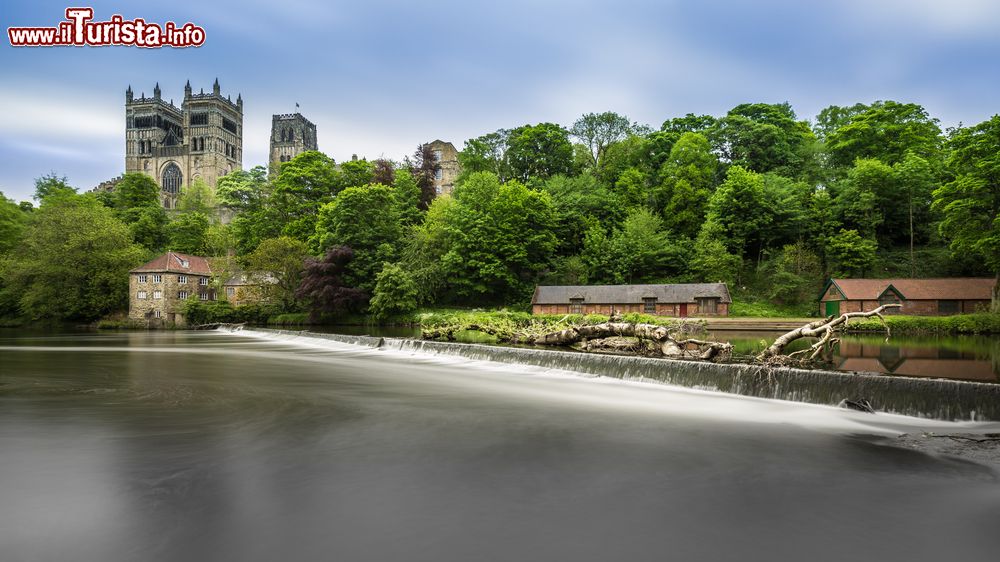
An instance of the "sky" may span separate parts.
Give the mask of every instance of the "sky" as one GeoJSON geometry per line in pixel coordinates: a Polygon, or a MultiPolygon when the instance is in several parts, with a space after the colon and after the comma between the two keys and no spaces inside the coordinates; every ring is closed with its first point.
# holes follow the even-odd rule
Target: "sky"
{"type": "Polygon", "coordinates": [[[205,28],[206,42],[198,48],[76,47],[12,47],[5,35],[0,42],[0,191],[13,200],[30,200],[35,177],[55,172],[83,191],[124,172],[124,92],[127,87],[150,96],[157,81],[165,98],[180,105],[187,79],[196,92],[219,80],[224,95],[244,97],[244,168],[266,163],[271,114],[299,111],[318,126],[318,148],[340,162],[353,156],[400,160],[422,143],[441,138],[461,149],[465,140],[499,129],[550,121],[569,127],[583,113],[613,111],[657,128],[664,120],[689,113],[721,115],[742,102],[791,103],[800,119],[812,119],[823,107],[889,99],[920,104],[945,127],[982,122],[1000,111],[1000,3],[993,0],[669,0],[647,1],[531,0],[422,2],[283,0],[58,3],[47,0],[5,0],[0,8],[1,26],[57,26],[68,6],[93,6],[96,20],[108,20],[114,14],[159,23],[193,23],[205,28]]]}

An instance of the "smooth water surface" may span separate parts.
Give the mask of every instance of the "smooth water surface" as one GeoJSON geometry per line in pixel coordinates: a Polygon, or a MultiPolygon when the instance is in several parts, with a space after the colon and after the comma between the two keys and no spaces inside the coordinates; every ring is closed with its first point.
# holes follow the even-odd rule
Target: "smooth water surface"
{"type": "Polygon", "coordinates": [[[1000,552],[1000,483],[995,472],[983,466],[875,444],[875,437],[922,431],[1000,431],[1000,424],[953,424],[591,378],[524,367],[425,357],[327,342],[285,341],[219,333],[183,332],[19,336],[0,332],[0,561],[231,560],[235,561],[378,560],[995,560],[1000,552]]]}

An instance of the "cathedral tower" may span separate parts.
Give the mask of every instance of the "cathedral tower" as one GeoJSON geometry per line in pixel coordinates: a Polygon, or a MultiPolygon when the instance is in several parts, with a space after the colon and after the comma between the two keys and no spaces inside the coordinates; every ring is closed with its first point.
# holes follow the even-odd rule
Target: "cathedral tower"
{"type": "Polygon", "coordinates": [[[299,113],[273,115],[270,142],[270,167],[272,171],[277,169],[277,165],[290,160],[302,152],[313,150],[318,150],[317,139],[317,130],[315,125],[299,113]]]}
{"type": "Polygon", "coordinates": [[[210,93],[193,93],[189,82],[185,85],[183,101],[180,108],[163,100],[158,83],[151,97],[135,97],[130,86],[126,92],[126,172],[143,172],[153,177],[161,188],[161,197],[164,207],[171,209],[175,207],[180,193],[196,179],[201,179],[214,189],[219,178],[242,167],[243,100],[239,95],[235,103],[230,98],[222,96],[217,78],[210,93]]]}

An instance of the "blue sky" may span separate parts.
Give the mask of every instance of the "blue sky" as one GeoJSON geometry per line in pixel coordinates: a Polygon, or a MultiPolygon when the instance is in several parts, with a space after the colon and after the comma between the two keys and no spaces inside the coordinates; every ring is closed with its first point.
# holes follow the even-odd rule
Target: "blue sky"
{"type": "Polygon", "coordinates": [[[823,107],[886,99],[920,103],[945,126],[979,123],[1000,111],[1000,3],[993,0],[833,0],[570,1],[432,2],[278,0],[58,3],[47,0],[6,0],[0,10],[1,26],[55,26],[68,5],[93,6],[97,21],[116,13],[153,22],[192,22],[206,28],[207,40],[202,48],[149,50],[129,47],[73,48],[12,48],[4,37],[0,44],[0,191],[17,201],[31,198],[34,178],[54,170],[84,190],[123,171],[124,88],[151,94],[155,82],[179,105],[185,81],[208,90],[217,76],[225,94],[242,94],[245,104],[244,167],[266,163],[271,114],[299,110],[318,126],[320,149],[340,161],[352,156],[401,158],[421,143],[441,137],[461,148],[465,140],[500,128],[547,121],[568,125],[585,112],[613,110],[655,127],[665,119],[690,112],[720,115],[741,102],[790,102],[801,118],[810,119],[823,107]]]}

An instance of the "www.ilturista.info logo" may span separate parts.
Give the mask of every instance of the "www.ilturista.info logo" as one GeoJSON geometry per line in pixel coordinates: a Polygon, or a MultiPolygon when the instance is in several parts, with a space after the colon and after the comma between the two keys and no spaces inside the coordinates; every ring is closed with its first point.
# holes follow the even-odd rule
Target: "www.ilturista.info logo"
{"type": "Polygon", "coordinates": [[[66,21],[59,22],[56,27],[9,27],[7,31],[11,46],[15,47],[38,46],[135,46],[148,48],[171,47],[199,47],[205,42],[205,33],[204,29],[189,22],[181,26],[169,21],[162,25],[147,22],[141,18],[126,21],[121,15],[113,15],[109,21],[92,22],[94,11],[90,7],[72,7],[65,10],[66,21]]]}

